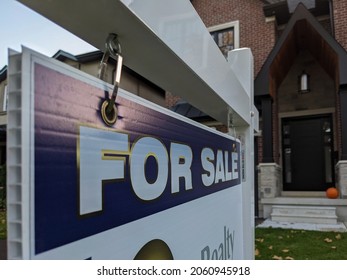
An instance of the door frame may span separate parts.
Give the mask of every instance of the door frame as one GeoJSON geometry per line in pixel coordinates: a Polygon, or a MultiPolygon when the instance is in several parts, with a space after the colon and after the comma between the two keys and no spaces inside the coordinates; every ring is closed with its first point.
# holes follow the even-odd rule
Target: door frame
{"type": "MultiPolygon", "coordinates": [[[[333,106],[329,108],[300,111],[284,112],[278,113],[278,135],[279,158],[279,164],[281,167],[281,178],[283,178],[283,170],[284,172],[283,163],[283,149],[282,145],[283,141],[282,136],[282,127],[283,119],[285,118],[306,117],[324,115],[331,115],[333,128],[333,146],[335,150],[337,146],[337,133],[338,133],[336,121],[336,110],[333,106]]],[[[282,182],[282,192],[283,190],[283,186],[284,182],[282,182]]]]}

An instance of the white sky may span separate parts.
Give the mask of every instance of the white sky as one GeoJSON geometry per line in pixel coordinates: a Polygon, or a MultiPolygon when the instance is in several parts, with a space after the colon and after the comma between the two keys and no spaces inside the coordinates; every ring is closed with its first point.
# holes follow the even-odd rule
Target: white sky
{"type": "Polygon", "coordinates": [[[48,56],[52,56],[60,49],[75,55],[89,52],[95,50],[95,48],[59,26],[53,23],[15,0],[0,0],[0,69],[5,65],[7,65],[8,59],[7,61],[8,48],[11,48],[17,51],[21,51],[21,45],[25,46],[48,56]]]}

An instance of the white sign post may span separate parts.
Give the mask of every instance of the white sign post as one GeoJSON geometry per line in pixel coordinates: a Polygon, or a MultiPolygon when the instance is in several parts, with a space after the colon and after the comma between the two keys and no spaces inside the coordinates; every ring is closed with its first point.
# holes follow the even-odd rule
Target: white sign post
{"type": "Polygon", "coordinates": [[[10,157],[8,166],[9,258],[30,259],[126,259],[147,258],[200,259],[252,259],[254,254],[253,165],[253,121],[258,116],[253,104],[253,61],[249,49],[231,52],[228,63],[220,53],[189,1],[140,1],[112,1],[92,2],[87,6],[78,0],[69,6],[65,0],[45,2],[21,1],[101,49],[108,33],[116,33],[121,44],[124,63],[142,75],[166,89],[181,96],[203,111],[230,127],[231,137],[211,130],[121,90],[116,99],[119,117],[114,127],[105,127],[99,114],[99,106],[107,92],[112,92],[112,86],[60,63],[25,49],[22,54],[12,54],[10,59],[8,149],[10,157]],[[242,154],[240,142],[234,138],[242,134],[245,149],[242,154]],[[192,38],[202,44],[191,44],[192,38]]]}

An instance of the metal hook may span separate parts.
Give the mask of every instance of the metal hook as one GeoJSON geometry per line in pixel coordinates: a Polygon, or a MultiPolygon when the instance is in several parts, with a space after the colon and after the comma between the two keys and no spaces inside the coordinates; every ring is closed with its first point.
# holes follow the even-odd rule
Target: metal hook
{"type": "Polygon", "coordinates": [[[236,135],[235,127],[234,123],[233,114],[232,112],[229,112],[228,119],[229,125],[229,129],[230,127],[233,131],[233,134],[235,135],[233,135],[235,139],[237,138],[236,135]]]}
{"type": "MultiPolygon", "coordinates": [[[[229,118],[229,128],[231,129],[231,133],[234,135],[232,135],[236,141],[237,137],[237,136],[235,127],[233,117],[233,113],[231,112],[230,111],[228,116],[229,118]]],[[[234,152],[236,149],[236,144],[234,143],[232,149],[233,147],[234,152]]]]}
{"type": "Polygon", "coordinates": [[[117,64],[113,91],[110,99],[103,102],[101,106],[101,115],[104,121],[108,126],[112,126],[116,122],[118,115],[117,109],[115,105],[115,100],[117,95],[121,77],[122,66],[123,62],[123,58],[121,54],[121,46],[117,38],[117,35],[112,33],[107,37],[105,45],[106,49],[101,61],[99,68],[98,77],[103,80],[106,72],[107,67],[107,63],[110,56],[117,60],[117,64]]]}
{"type": "Polygon", "coordinates": [[[117,35],[113,33],[110,33],[106,40],[106,49],[110,52],[111,56],[116,57],[119,55],[121,55],[121,46],[117,38],[117,35]]]}

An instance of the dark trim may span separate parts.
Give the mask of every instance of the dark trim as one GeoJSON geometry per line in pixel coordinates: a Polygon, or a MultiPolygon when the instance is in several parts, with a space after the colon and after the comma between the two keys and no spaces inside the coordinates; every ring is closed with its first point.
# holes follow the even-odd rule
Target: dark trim
{"type": "Polygon", "coordinates": [[[78,62],[77,61],[77,58],[73,55],[69,53],[62,50],[59,50],[59,51],[55,53],[52,57],[56,59],[56,60],[63,61],[67,59],[74,61],[78,62]]]}
{"type": "Polygon", "coordinates": [[[262,0],[260,1],[267,5],[271,4],[266,0],[262,0]]]}
{"type": "Polygon", "coordinates": [[[270,94],[270,68],[286,41],[286,40],[294,29],[295,26],[299,21],[304,20],[312,27],[331,48],[336,54],[338,58],[338,63],[339,80],[338,78],[340,84],[347,84],[347,52],[323,27],[306,8],[303,4],[299,4],[293,14],[281,36],[264,63],[262,68],[258,74],[255,80],[255,84],[254,88],[255,96],[261,96],[270,94]]]}
{"type": "Polygon", "coordinates": [[[341,148],[340,159],[343,160],[347,160],[347,85],[342,85],[344,86],[340,86],[339,90],[340,106],[341,126],[341,148]]]}
{"type": "Polygon", "coordinates": [[[284,2],[271,3],[273,4],[264,5],[263,10],[265,17],[271,17],[275,16],[277,24],[280,25],[281,25],[285,23],[290,19],[290,15],[287,3],[286,1],[282,1],[284,2]]]}
{"type": "Polygon", "coordinates": [[[0,71],[0,82],[1,82],[7,79],[7,66],[5,65],[0,71]]]}
{"type": "Polygon", "coordinates": [[[77,55],[76,58],[80,63],[84,63],[91,62],[97,60],[101,61],[103,54],[104,53],[99,50],[95,51],[83,54],[77,55]]]}
{"type": "Polygon", "coordinates": [[[274,162],[273,155],[273,138],[272,111],[272,99],[270,96],[266,96],[261,99],[262,115],[262,136],[263,154],[263,158],[262,162],[265,163],[270,163],[274,162]]]}
{"type": "MultiPolygon", "coordinates": [[[[275,16],[277,24],[280,25],[286,24],[290,19],[291,13],[290,9],[289,9],[287,1],[280,1],[282,2],[270,3],[266,4],[268,5],[264,5],[263,10],[265,17],[270,17],[275,16]]],[[[312,14],[316,17],[325,15],[329,15],[330,9],[330,0],[315,0],[315,5],[314,7],[309,9],[312,14]]]]}
{"type": "Polygon", "coordinates": [[[99,50],[94,51],[78,55],[73,55],[65,51],[61,50],[60,50],[52,56],[54,58],[60,61],[63,61],[67,59],[78,62],[82,63],[93,62],[96,60],[101,60],[101,59],[104,53],[99,50]]]}

